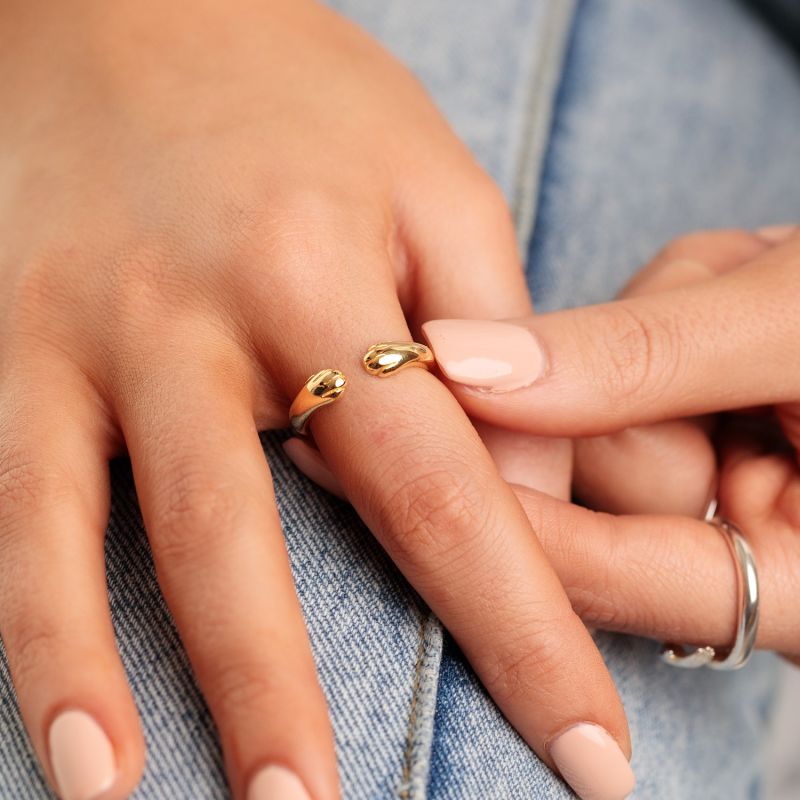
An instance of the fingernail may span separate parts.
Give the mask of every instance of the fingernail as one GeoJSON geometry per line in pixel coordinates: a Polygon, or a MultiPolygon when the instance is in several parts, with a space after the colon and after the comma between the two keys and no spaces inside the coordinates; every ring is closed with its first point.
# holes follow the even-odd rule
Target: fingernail
{"type": "Polygon", "coordinates": [[[300,780],[293,772],[281,766],[271,765],[260,770],[251,781],[247,794],[247,800],[311,800],[310,796],[300,780]]]}
{"type": "Polygon", "coordinates": [[[116,776],[116,762],[112,744],[100,726],[87,712],[72,709],[61,713],[52,723],[49,730],[49,752],[53,771],[62,800],[92,800],[112,786],[116,776]]]}
{"type": "Polygon", "coordinates": [[[765,226],[757,229],[756,234],[761,238],[770,243],[777,244],[789,238],[800,230],[797,225],[777,225],[765,226]]]}
{"type": "Polygon", "coordinates": [[[558,736],[550,745],[549,752],[564,779],[583,800],[623,800],[634,790],[635,777],[627,759],[616,742],[605,729],[598,725],[589,723],[579,723],[569,728],[558,736]]]}
{"type": "Polygon", "coordinates": [[[447,378],[458,383],[496,391],[508,391],[524,387],[536,381],[543,372],[545,361],[543,352],[533,335],[527,328],[506,322],[479,320],[456,320],[435,320],[424,323],[422,327],[423,332],[434,353],[438,365],[447,378]]]}
{"type": "Polygon", "coordinates": [[[283,449],[289,459],[301,473],[329,492],[345,500],[347,498],[340,483],[330,469],[319,451],[301,439],[294,437],[283,442],[283,449]]]}

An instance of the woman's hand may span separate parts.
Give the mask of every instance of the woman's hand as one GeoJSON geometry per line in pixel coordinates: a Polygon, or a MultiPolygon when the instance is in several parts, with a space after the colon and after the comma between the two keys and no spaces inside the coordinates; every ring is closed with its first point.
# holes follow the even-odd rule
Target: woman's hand
{"type": "Polygon", "coordinates": [[[67,4],[11,3],[0,12],[0,106],[0,625],[24,721],[51,783],[65,798],[121,798],[133,790],[143,767],[143,741],[114,640],[105,591],[103,539],[109,508],[108,459],[128,450],[160,582],[220,732],[234,797],[336,797],[334,743],[294,589],[258,430],[286,426],[288,405],[310,374],[327,367],[342,369],[350,380],[346,395],[312,420],[316,442],[361,516],[455,637],[507,717],[543,759],[591,797],[623,797],[632,786],[629,733],[621,703],[599,653],[547,561],[524,512],[452,395],[432,374],[413,369],[381,382],[364,373],[359,360],[370,343],[411,339],[429,317],[521,317],[531,312],[508,213],[497,189],[471,159],[414,79],[364,33],[313,2],[83,2],[67,4]],[[593,745],[599,758],[575,759],[593,745]]]}
{"type": "MultiPolygon", "coordinates": [[[[800,476],[797,453],[800,442],[800,371],[795,347],[800,335],[800,230],[787,228],[752,234],[736,230],[695,234],[670,245],[631,283],[620,302],[514,321],[513,328],[528,333],[527,346],[509,360],[501,343],[508,327],[486,322],[479,350],[467,322],[432,322],[423,327],[454,392],[471,415],[535,434],[593,436],[577,443],[576,462],[577,489],[598,507],[619,512],[655,512],[701,516],[711,497],[718,496],[723,514],[742,528],[755,553],[761,585],[761,619],[756,646],[780,651],[796,662],[800,654],[800,476]],[[464,366],[478,361],[514,378],[500,385],[484,376],[473,380],[464,366]]],[[[675,516],[613,516],[578,508],[517,486],[517,492],[578,613],[590,625],[692,644],[730,645],[734,637],[735,575],[726,543],[717,531],[702,522],[675,516]]]]}

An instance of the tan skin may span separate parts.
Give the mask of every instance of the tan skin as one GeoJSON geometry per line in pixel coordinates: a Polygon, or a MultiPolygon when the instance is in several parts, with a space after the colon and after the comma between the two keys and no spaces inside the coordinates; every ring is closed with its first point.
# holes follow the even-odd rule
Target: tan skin
{"type": "Polygon", "coordinates": [[[575,490],[599,509],[626,517],[580,509],[519,486],[517,492],[576,609],[587,623],[609,629],[691,644],[730,645],[735,631],[734,566],[722,536],[700,520],[711,496],[719,499],[720,513],[742,528],[754,552],[760,577],[761,615],[756,647],[777,651],[797,665],[800,660],[800,638],[797,609],[800,592],[800,476],[797,453],[800,446],[800,385],[796,365],[800,256],[800,228],[789,226],[759,234],[738,230],[697,232],[673,242],[636,276],[618,302],[517,321],[533,330],[548,351],[549,367],[541,382],[519,391],[493,395],[451,385],[471,415],[530,434],[576,435],[575,490]]]}
{"type": "MultiPolygon", "coordinates": [[[[141,776],[144,742],[114,642],[105,593],[102,541],[108,514],[108,458],[129,454],[160,582],[219,729],[233,795],[243,799],[254,771],[267,762],[290,767],[315,799],[338,796],[331,730],[290,575],[258,431],[286,425],[288,404],[308,375],[326,365],[345,370],[352,381],[345,400],[319,413],[313,424],[314,439],[355,507],[406,575],[449,628],[502,710],[549,767],[548,741],[581,719],[602,724],[630,757],[630,738],[620,699],[581,618],[616,629],[718,643],[728,641],[730,563],[702,523],[682,523],[676,563],[702,546],[717,593],[708,618],[696,619],[627,577],[632,558],[671,575],[670,551],[658,543],[673,521],[600,516],[530,490],[511,491],[453,396],[432,374],[413,370],[381,383],[360,371],[359,356],[375,340],[419,338],[419,323],[435,317],[523,318],[531,312],[507,210],[497,189],[472,159],[411,75],[360,30],[320,5],[302,0],[250,3],[176,2],[50,4],[19,0],[0,11],[0,93],[0,521],[0,626],[25,724],[48,778],[55,783],[47,743],[48,724],[64,708],[81,708],[95,717],[112,741],[119,773],[102,800],[126,797],[141,776]],[[575,546],[593,558],[575,560],[575,546]]],[[[765,554],[764,645],[789,649],[774,612],[779,599],[765,554]]],[[[753,534],[785,506],[777,489],[742,511],[741,525],[753,534]]],[[[736,480],[748,481],[749,457],[739,461],[720,494],[734,511],[736,480]]],[[[570,463],[565,445],[547,451],[558,471],[570,463]]],[[[784,487],[785,462],[771,461],[775,487],[784,487]]],[[[788,549],[793,529],[788,520],[782,537],[788,549]]]]}
{"type": "MultiPolygon", "coordinates": [[[[435,316],[516,317],[531,311],[509,214],[498,190],[472,159],[409,72],[355,26],[310,0],[49,3],[17,0],[0,10],[0,180],[0,629],[25,724],[48,779],[57,788],[48,741],[49,724],[66,708],[87,712],[111,741],[118,773],[101,800],[126,797],[142,775],[144,748],[137,715],[116,650],[105,590],[103,539],[109,508],[108,459],[128,453],[161,585],[220,733],[232,793],[242,799],[254,773],[265,764],[284,765],[319,800],[339,795],[332,735],[290,572],[258,430],[286,427],[289,402],[309,375],[326,366],[342,369],[351,381],[345,398],[314,417],[312,435],[361,515],[400,568],[453,633],[484,684],[525,740],[553,768],[547,745],[560,731],[581,720],[603,725],[630,758],[631,746],[624,710],[601,655],[571,604],[518,502],[452,394],[432,373],[413,369],[381,382],[360,369],[360,356],[375,341],[416,339],[420,322],[435,316]]],[[[570,461],[567,446],[547,450],[562,467],[570,461]]]]}
{"type": "MultiPolygon", "coordinates": [[[[734,565],[723,537],[702,520],[712,498],[719,500],[719,513],[741,526],[754,552],[759,572],[761,615],[756,647],[777,651],[793,664],[800,664],[797,606],[800,595],[800,474],[798,462],[800,390],[792,364],[796,337],[797,271],[800,266],[800,228],[781,226],[761,234],[740,230],[700,231],[671,242],[635,276],[616,303],[519,320],[555,350],[545,382],[519,391],[492,395],[452,383],[451,387],[476,419],[503,424],[521,436],[582,434],[574,440],[574,490],[593,510],[577,507],[531,488],[532,481],[514,480],[516,492],[577,613],[590,626],[681,643],[727,647],[735,636],[734,565]],[[753,332],[750,344],[725,351],[724,341],[714,337],[711,318],[730,320],[722,330],[726,340],[742,331],[753,332]],[[659,348],[643,334],[670,319],[659,348]],[[674,361],[681,340],[695,362],[674,361]],[[675,412],[682,407],[693,415],[675,419],[675,412]],[[768,374],[755,376],[766,360],[768,374]],[[709,309],[706,321],[696,309],[709,309]]],[[[495,453],[494,435],[485,438],[495,453]]]]}

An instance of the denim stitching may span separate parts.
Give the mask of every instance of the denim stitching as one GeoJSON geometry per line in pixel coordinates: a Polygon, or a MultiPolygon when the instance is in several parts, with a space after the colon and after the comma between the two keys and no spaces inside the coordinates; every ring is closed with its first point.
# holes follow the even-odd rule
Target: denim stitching
{"type": "Polygon", "coordinates": [[[428,609],[420,609],[419,646],[414,673],[411,702],[408,719],[406,744],[403,755],[402,779],[397,793],[400,800],[426,800],[428,775],[433,739],[433,727],[443,642],[441,623],[428,609]]]}
{"type": "Polygon", "coordinates": [[[527,253],[529,240],[532,233],[536,211],[540,171],[546,149],[555,98],[576,6],[576,0],[558,0],[549,4],[539,39],[541,43],[541,55],[534,63],[528,81],[527,98],[519,143],[518,161],[511,205],[521,253],[527,253]]]}
{"type": "Polygon", "coordinates": [[[414,741],[414,737],[417,715],[417,708],[420,680],[425,651],[425,617],[420,614],[419,633],[419,643],[412,692],[411,707],[409,716],[403,760],[403,768],[402,781],[397,795],[404,800],[408,800],[411,791],[410,782],[414,741]]]}

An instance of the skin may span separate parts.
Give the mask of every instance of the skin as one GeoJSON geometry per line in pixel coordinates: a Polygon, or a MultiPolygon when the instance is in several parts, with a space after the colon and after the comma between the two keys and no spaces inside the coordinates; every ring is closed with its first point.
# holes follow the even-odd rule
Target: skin
{"type": "Polygon", "coordinates": [[[800,228],[780,232],[712,231],[692,234],[668,246],[627,288],[624,298],[613,303],[515,320],[533,332],[547,354],[548,368],[538,382],[515,391],[492,393],[449,384],[470,415],[529,434],[587,437],[576,444],[576,488],[597,507],[615,511],[622,516],[578,508],[521,486],[514,487],[575,608],[589,625],[673,641],[721,646],[732,643],[737,618],[730,553],[720,534],[699,519],[712,495],[719,499],[721,514],[741,526],[755,554],[761,589],[761,615],[756,647],[778,651],[795,664],[800,660],[797,607],[800,602],[800,423],[800,384],[795,360],[799,334],[797,274],[800,264],[800,228]]]}
{"type": "MultiPolygon", "coordinates": [[[[480,170],[411,75],[364,33],[332,12],[307,0],[259,2],[79,2],[64,4],[17,0],[0,10],[0,205],[0,627],[25,725],[49,780],[55,782],[47,745],[47,726],[65,708],[83,709],[96,719],[113,744],[119,774],[103,800],[126,797],[142,775],[144,748],[139,722],[115,646],[105,588],[103,540],[109,509],[108,459],[129,455],[159,580],[220,733],[232,794],[243,799],[251,776],[264,764],[283,764],[299,776],[312,797],[326,800],[339,795],[332,735],[292,580],[258,430],[286,427],[288,405],[309,375],[326,366],[342,369],[351,381],[344,398],[315,415],[311,428],[321,452],[370,529],[451,632],[506,716],[550,767],[547,743],[571,724],[584,720],[605,726],[629,758],[632,748],[622,704],[600,655],[539,543],[525,511],[452,394],[433,374],[413,369],[381,382],[362,371],[359,357],[372,342],[418,338],[421,321],[441,316],[518,317],[531,313],[509,214],[496,185],[480,170]]],[[[568,445],[547,448],[551,464],[569,464],[568,445]]]]}

